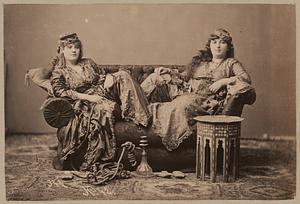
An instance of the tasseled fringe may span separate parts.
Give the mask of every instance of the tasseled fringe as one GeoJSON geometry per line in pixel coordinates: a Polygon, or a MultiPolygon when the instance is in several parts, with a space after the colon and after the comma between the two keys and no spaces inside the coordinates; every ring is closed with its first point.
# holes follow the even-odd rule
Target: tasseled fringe
{"type": "Polygon", "coordinates": [[[48,103],[48,100],[45,100],[41,105],[40,110],[43,111],[48,103]]]}
{"type": "Polygon", "coordinates": [[[30,86],[30,82],[31,78],[29,72],[29,70],[28,70],[25,75],[25,84],[26,86],[30,86]]]}

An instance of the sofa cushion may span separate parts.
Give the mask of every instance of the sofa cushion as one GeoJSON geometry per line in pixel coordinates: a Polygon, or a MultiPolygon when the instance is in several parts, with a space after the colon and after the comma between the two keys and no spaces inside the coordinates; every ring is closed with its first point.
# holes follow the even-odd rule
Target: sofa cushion
{"type": "Polygon", "coordinates": [[[67,125],[70,120],[74,115],[74,111],[72,106],[66,99],[60,98],[50,98],[46,100],[42,106],[43,114],[46,121],[50,126],[57,128],[63,127],[63,126],[67,125]]]}
{"type": "Polygon", "coordinates": [[[41,88],[49,93],[49,95],[52,95],[52,89],[51,87],[50,78],[52,74],[52,68],[32,68],[34,69],[29,69],[26,74],[26,84],[29,85],[29,79],[31,79],[37,86],[41,87],[41,88]]]}

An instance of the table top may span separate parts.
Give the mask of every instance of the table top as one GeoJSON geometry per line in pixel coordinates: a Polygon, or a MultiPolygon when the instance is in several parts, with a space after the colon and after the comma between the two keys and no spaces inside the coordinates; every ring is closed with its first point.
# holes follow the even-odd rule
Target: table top
{"type": "Polygon", "coordinates": [[[195,120],[200,122],[215,123],[229,123],[240,122],[244,120],[244,118],[239,117],[235,116],[219,115],[206,115],[204,116],[198,116],[194,118],[195,120]]]}

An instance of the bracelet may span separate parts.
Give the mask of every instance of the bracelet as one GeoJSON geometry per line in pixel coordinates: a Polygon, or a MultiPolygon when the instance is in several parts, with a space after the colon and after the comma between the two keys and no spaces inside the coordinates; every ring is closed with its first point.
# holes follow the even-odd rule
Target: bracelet
{"type": "Polygon", "coordinates": [[[236,77],[231,77],[227,79],[229,80],[228,85],[231,85],[235,83],[236,81],[236,77]]]}

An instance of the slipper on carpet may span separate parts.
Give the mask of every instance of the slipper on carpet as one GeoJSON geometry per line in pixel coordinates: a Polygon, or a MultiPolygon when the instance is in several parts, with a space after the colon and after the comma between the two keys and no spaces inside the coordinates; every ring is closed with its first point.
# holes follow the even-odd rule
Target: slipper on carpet
{"type": "Polygon", "coordinates": [[[179,171],[173,171],[172,174],[175,178],[179,178],[180,179],[185,178],[185,174],[183,172],[179,171]]]}
{"type": "Polygon", "coordinates": [[[163,171],[155,173],[156,176],[163,178],[171,178],[172,174],[166,171],[163,171]]]}

